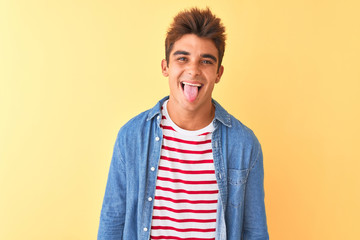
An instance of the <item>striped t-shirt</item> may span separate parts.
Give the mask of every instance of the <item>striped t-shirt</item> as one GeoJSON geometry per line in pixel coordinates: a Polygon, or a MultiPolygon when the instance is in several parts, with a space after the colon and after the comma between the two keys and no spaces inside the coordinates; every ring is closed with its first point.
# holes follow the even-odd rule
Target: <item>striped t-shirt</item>
{"type": "Polygon", "coordinates": [[[162,239],[187,240],[215,240],[216,217],[218,194],[218,188],[215,175],[212,150],[211,138],[214,127],[212,123],[203,129],[195,131],[188,131],[180,128],[172,122],[166,110],[167,101],[163,104],[161,125],[163,132],[163,139],[156,186],[152,222],[150,235],[152,240],[162,239]]]}

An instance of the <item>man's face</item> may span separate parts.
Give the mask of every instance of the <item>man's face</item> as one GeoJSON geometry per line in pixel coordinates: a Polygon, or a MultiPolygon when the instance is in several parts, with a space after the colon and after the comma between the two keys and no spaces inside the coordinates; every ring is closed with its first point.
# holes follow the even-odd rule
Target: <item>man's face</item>
{"type": "Polygon", "coordinates": [[[223,71],[223,65],[218,69],[218,51],[212,40],[198,37],[194,34],[186,34],[174,43],[172,51],[170,53],[168,64],[165,59],[162,62],[162,72],[164,76],[169,78],[170,94],[170,101],[174,101],[172,104],[185,110],[194,111],[201,109],[201,107],[211,106],[211,98],[214,85],[219,82],[223,71]]]}

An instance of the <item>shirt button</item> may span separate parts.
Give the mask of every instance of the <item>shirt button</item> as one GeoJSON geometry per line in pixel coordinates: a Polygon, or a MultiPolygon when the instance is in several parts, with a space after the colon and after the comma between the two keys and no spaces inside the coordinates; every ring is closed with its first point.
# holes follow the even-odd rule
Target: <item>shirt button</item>
{"type": "Polygon", "coordinates": [[[157,116],[157,120],[161,119],[160,118],[160,116],[157,116]]]}
{"type": "Polygon", "coordinates": [[[149,230],[145,227],[145,228],[142,229],[145,231],[145,232],[149,230]]]}
{"type": "Polygon", "coordinates": [[[151,171],[155,171],[155,167],[151,167],[150,169],[151,171]]]}
{"type": "Polygon", "coordinates": [[[152,197],[150,197],[149,196],[148,201],[152,201],[152,197]]]}
{"type": "Polygon", "coordinates": [[[161,139],[158,137],[156,137],[155,140],[158,141],[161,139]]]}

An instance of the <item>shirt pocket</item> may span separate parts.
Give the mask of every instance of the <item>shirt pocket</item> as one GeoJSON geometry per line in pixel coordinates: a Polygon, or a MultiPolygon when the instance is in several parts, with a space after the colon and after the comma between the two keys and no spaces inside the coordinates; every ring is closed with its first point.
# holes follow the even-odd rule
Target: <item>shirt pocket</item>
{"type": "Polygon", "coordinates": [[[228,202],[231,207],[235,207],[236,208],[242,205],[244,201],[245,187],[245,182],[246,184],[248,170],[246,169],[242,170],[234,169],[228,169],[228,202]]]}

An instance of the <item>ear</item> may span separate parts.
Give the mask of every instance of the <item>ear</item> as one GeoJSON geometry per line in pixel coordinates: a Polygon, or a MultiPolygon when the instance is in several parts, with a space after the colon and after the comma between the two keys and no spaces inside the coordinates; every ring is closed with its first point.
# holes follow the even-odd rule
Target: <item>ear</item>
{"type": "Polygon", "coordinates": [[[215,81],[215,83],[221,82],[220,81],[221,77],[224,71],[224,67],[221,65],[217,73],[217,77],[215,81]]]}
{"type": "Polygon", "coordinates": [[[161,67],[163,76],[167,77],[169,76],[167,62],[164,58],[161,63],[161,67]]]}

